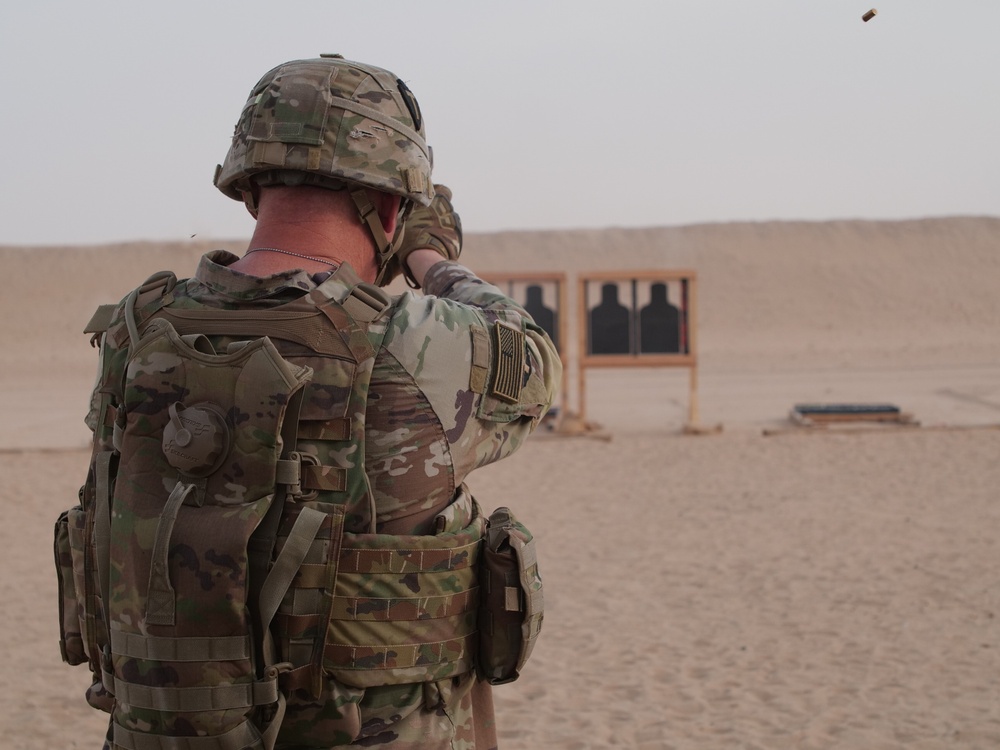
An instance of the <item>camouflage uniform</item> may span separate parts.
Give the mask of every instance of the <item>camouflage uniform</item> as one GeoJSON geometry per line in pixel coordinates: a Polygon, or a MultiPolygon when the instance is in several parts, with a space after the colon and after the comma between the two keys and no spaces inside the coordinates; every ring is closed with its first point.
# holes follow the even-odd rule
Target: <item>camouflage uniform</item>
{"type": "MultiPolygon", "coordinates": [[[[476,468],[506,457],[520,446],[551,405],[562,368],[553,343],[518,304],[456,262],[442,260],[424,278],[425,296],[408,292],[393,298],[387,316],[386,332],[375,358],[368,396],[365,438],[365,468],[374,498],[375,531],[388,534],[431,534],[435,518],[455,500],[467,475],[476,468]],[[482,382],[498,353],[487,332],[499,321],[525,333],[526,359],[517,401],[497,397],[482,382]]],[[[496,745],[489,688],[470,672],[445,682],[369,687],[361,700],[363,728],[357,746],[389,745],[394,748],[488,748],[496,745]]],[[[295,269],[259,279],[227,268],[237,257],[225,251],[214,251],[203,258],[194,277],[174,288],[168,308],[200,306],[245,310],[275,307],[299,298],[331,276],[330,272],[311,275],[295,269]]],[[[115,368],[115,351],[109,346],[104,352],[105,368],[115,368]]],[[[93,409],[87,421],[93,429],[99,418],[93,409]]]]}

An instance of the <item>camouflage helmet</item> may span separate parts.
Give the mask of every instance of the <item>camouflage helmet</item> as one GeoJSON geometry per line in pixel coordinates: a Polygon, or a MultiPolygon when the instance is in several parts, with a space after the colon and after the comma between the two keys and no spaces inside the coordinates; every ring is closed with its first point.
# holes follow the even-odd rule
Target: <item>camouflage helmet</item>
{"type": "Polygon", "coordinates": [[[276,67],[263,76],[251,92],[237,124],[226,160],[216,170],[214,184],[226,195],[237,200],[247,200],[252,193],[252,185],[312,185],[337,189],[362,185],[428,206],[435,192],[431,180],[432,154],[426,143],[422,117],[415,97],[398,77],[384,69],[346,60],[340,55],[322,55],[317,59],[291,61],[276,67]]]}

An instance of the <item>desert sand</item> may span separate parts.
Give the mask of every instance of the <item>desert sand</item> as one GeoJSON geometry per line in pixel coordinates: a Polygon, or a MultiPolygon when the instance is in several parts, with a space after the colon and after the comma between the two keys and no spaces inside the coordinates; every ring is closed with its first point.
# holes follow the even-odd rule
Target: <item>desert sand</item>
{"type": "MultiPolygon", "coordinates": [[[[772,222],[681,227],[469,235],[464,261],[478,271],[565,271],[570,277],[585,271],[687,268],[698,273],[698,393],[701,435],[684,434],[689,394],[687,370],[599,370],[587,375],[586,415],[603,429],[593,436],[566,437],[540,431],[516,457],[473,475],[471,486],[485,508],[509,504],[537,535],[547,608],[541,640],[520,681],[496,689],[501,748],[881,749],[989,748],[1000,747],[1000,461],[1000,219],[945,218],[900,222],[772,222]],[[916,424],[807,429],[791,425],[787,412],[799,402],[890,402],[912,415],[916,424]]],[[[83,701],[86,671],[59,662],[51,529],[58,512],[74,503],[88,460],[83,416],[96,355],[79,331],[97,303],[117,300],[148,273],[167,267],[188,275],[202,251],[242,243],[200,240],[96,247],[0,248],[0,265],[13,283],[0,299],[1,427],[0,628],[7,658],[0,683],[8,707],[0,721],[0,746],[19,749],[98,748],[105,721],[83,701]]],[[[571,320],[568,388],[562,411],[579,410],[571,320]]]]}

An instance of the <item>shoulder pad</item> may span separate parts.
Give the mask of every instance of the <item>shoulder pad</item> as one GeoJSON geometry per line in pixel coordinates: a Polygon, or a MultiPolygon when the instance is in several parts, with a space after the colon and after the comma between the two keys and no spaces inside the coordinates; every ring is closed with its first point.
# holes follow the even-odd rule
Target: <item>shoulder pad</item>
{"type": "Polygon", "coordinates": [[[118,305],[116,304],[105,304],[99,306],[85,327],[83,332],[87,334],[104,333],[109,329],[118,305]]]}

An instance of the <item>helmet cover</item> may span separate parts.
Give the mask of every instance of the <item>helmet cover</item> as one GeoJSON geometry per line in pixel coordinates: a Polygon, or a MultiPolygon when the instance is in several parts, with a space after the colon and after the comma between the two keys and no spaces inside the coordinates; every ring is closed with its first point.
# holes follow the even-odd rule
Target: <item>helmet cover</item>
{"type": "Polygon", "coordinates": [[[423,120],[416,99],[399,77],[382,68],[346,60],[341,55],[324,55],[317,59],[297,60],[279,65],[263,76],[251,92],[237,124],[226,159],[216,170],[214,184],[227,196],[242,201],[253,185],[312,185],[337,189],[358,185],[401,196],[426,206],[435,194],[431,179],[432,153],[426,143],[423,120]]]}

